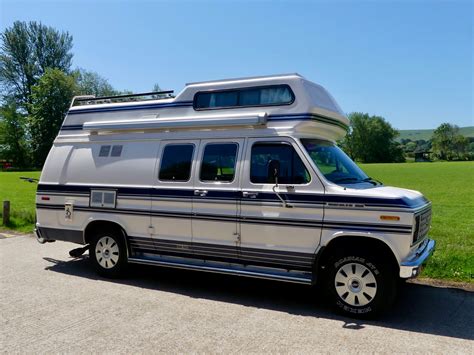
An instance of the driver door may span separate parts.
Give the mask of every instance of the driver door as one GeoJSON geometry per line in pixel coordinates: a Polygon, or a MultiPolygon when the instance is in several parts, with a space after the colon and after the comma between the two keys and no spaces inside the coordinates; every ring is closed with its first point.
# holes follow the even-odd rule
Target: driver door
{"type": "Polygon", "coordinates": [[[319,246],[323,216],[323,204],[320,198],[324,193],[323,186],[311,168],[296,142],[289,138],[278,137],[265,139],[249,139],[247,146],[242,177],[241,222],[241,257],[244,263],[296,270],[311,270],[315,252],[319,246]],[[276,165],[280,168],[277,187],[272,170],[276,165]],[[279,196],[285,201],[286,205],[280,200],[279,196]]]}

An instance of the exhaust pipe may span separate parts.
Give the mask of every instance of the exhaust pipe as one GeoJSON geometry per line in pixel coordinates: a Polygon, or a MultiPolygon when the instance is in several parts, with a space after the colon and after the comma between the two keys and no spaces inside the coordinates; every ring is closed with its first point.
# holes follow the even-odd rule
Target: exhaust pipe
{"type": "Polygon", "coordinates": [[[34,233],[36,237],[36,240],[41,244],[45,244],[47,242],[46,239],[42,237],[40,232],[39,229],[35,228],[34,233]]]}

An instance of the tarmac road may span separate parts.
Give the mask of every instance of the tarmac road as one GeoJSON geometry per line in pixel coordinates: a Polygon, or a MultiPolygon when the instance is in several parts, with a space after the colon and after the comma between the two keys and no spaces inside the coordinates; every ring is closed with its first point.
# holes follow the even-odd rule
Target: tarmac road
{"type": "Polygon", "coordinates": [[[40,245],[30,236],[14,236],[0,240],[0,350],[5,353],[88,352],[101,353],[200,352],[241,353],[254,352],[313,353],[317,352],[386,353],[412,352],[435,353],[474,353],[474,293],[461,290],[411,284],[405,286],[398,302],[392,311],[379,321],[356,321],[333,314],[307,286],[220,275],[141,266],[133,267],[129,278],[120,280],[106,280],[95,275],[86,258],[72,260],[67,253],[75,245],[59,242],[40,245]]]}

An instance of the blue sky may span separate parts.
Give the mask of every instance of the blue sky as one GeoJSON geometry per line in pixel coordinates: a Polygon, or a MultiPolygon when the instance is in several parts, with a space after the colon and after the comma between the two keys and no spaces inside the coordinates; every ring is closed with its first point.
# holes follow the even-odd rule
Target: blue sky
{"type": "Polygon", "coordinates": [[[463,126],[474,125],[473,35],[474,6],[472,1],[202,1],[42,1],[0,0],[0,30],[11,25],[16,20],[36,20],[71,33],[74,39],[74,66],[92,70],[107,78],[114,87],[138,92],[149,91],[156,82],[164,89],[181,90],[186,82],[245,76],[297,72],[327,88],[334,96],[345,112],[360,111],[383,116],[398,129],[434,128],[444,121],[463,126]]]}

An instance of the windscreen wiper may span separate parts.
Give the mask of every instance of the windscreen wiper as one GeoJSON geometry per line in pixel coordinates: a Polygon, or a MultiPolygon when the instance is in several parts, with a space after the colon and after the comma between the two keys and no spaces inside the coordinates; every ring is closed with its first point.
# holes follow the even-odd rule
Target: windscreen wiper
{"type": "Polygon", "coordinates": [[[382,182],[371,177],[368,177],[360,181],[368,182],[371,183],[376,186],[376,185],[380,184],[378,185],[383,185],[383,183],[382,182]]]}
{"type": "Polygon", "coordinates": [[[342,177],[344,178],[339,178],[332,181],[336,183],[339,182],[345,182],[343,181],[350,182],[358,182],[363,181],[359,179],[354,177],[342,177]]]}

